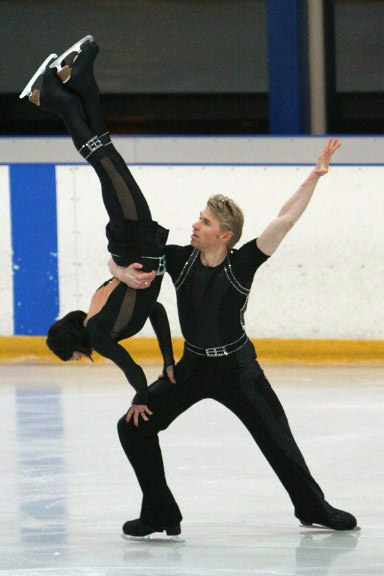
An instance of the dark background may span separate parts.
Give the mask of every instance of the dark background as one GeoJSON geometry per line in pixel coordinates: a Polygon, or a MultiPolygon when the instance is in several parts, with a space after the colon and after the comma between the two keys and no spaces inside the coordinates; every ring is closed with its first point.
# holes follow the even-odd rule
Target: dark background
{"type": "MultiPolygon", "coordinates": [[[[40,63],[52,52],[61,53],[75,41],[88,34],[93,34],[101,49],[96,66],[96,73],[103,94],[102,103],[108,127],[115,133],[212,134],[268,134],[268,72],[266,2],[262,0],[81,0],[76,2],[67,0],[0,0],[0,78],[1,134],[65,134],[61,120],[51,114],[38,111],[25,100],[19,100],[18,95],[40,63]]],[[[381,133],[384,128],[384,65],[383,54],[384,24],[384,0],[324,0],[327,94],[327,131],[341,133],[381,133]]]]}

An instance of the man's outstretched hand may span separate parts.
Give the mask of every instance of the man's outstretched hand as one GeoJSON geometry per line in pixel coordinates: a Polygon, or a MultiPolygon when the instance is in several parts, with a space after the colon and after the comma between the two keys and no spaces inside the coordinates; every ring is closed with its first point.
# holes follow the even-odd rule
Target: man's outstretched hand
{"type": "Polygon", "coordinates": [[[328,138],[327,144],[322,151],[318,159],[314,172],[320,176],[325,175],[328,171],[329,165],[332,157],[336,150],[341,147],[341,141],[337,138],[328,138]]]}

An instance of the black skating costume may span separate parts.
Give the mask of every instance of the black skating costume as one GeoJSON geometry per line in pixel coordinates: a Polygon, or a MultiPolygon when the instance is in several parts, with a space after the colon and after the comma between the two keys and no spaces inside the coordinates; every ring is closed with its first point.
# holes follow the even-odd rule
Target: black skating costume
{"type": "Polygon", "coordinates": [[[92,165],[98,176],[101,184],[103,201],[109,217],[109,222],[106,227],[108,249],[117,265],[125,267],[134,262],[140,262],[145,272],[156,270],[157,274],[150,287],[144,290],[134,290],[121,282],[112,292],[101,311],[90,318],[86,327],[92,348],[118,365],[137,392],[134,401],[138,404],[145,404],[147,400],[147,384],[143,370],[132,359],[128,353],[118,342],[137,334],[149,316],[157,336],[164,361],[164,367],[174,363],[168,319],[164,308],[157,300],[165,268],[164,248],[169,232],[152,219],[150,209],[140,189],[124,161],[113,145],[105,126],[100,109],[99,90],[93,74],[93,64],[98,52],[98,45],[92,41],[83,47],[72,67],[66,67],[66,80],[64,86],[56,74],[56,70],[48,67],[44,73],[39,103],[42,108],[58,113],[62,118],[80,154],[92,165]]]}
{"type": "Polygon", "coordinates": [[[215,267],[208,267],[201,264],[200,251],[189,246],[183,247],[170,245],[166,247],[167,269],[175,285],[180,323],[185,341],[184,354],[175,368],[176,385],[161,379],[149,386],[149,406],[153,413],[148,422],[141,421],[137,428],[121,417],[118,427],[121,444],[136,474],[143,493],[143,498],[140,519],[127,522],[123,527],[124,534],[141,534],[165,529],[169,534],[180,533],[181,512],[167,484],[158,439],[158,432],[168,427],[174,419],[194,404],[205,398],[211,398],[221,403],[234,413],[248,429],[287,491],[294,505],[296,514],[302,521],[324,523],[332,516],[333,528],[348,525],[353,528],[354,518],[346,513],[339,519],[335,510],[326,502],[322,491],[311,475],[291,432],[284,410],[257,361],[254,347],[246,335],[243,317],[254,275],[259,266],[268,259],[260,250],[254,240],[245,244],[238,250],[232,250],[223,263],[215,267]]]}

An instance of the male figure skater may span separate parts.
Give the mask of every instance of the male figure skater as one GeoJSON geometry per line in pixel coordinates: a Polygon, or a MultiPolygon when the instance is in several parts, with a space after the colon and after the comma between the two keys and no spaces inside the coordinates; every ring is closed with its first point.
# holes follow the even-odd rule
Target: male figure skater
{"type": "MultiPolygon", "coordinates": [[[[330,138],[320,155],[317,164],[299,188],[283,206],[277,216],[256,239],[246,243],[238,250],[232,249],[242,233],[243,213],[233,201],[221,195],[211,197],[194,226],[190,246],[166,246],[167,269],[171,276],[176,289],[180,324],[185,341],[184,354],[175,368],[176,385],[163,377],[150,386],[148,403],[144,405],[133,404],[127,414],[120,419],[118,428],[121,444],[136,474],[143,493],[143,499],[140,518],[126,522],[123,527],[123,538],[148,537],[151,533],[164,531],[173,538],[180,534],[181,512],[167,484],[157,435],[179,415],[195,403],[209,397],[223,404],[239,417],[250,432],[287,491],[293,503],[295,515],[303,525],[316,524],[337,530],[349,530],[356,527],[356,519],[351,514],[335,508],[326,501],[323,492],[312,476],[292,435],[284,410],[257,362],[255,351],[245,332],[243,317],[255,272],[276,250],[288,232],[301,216],[310,202],[319,179],[327,173],[331,157],[340,145],[339,140],[330,138]]],[[[132,267],[123,271],[110,262],[110,270],[124,282],[134,282],[136,274],[132,267]]],[[[145,281],[151,282],[153,273],[147,276],[145,281]]]]}

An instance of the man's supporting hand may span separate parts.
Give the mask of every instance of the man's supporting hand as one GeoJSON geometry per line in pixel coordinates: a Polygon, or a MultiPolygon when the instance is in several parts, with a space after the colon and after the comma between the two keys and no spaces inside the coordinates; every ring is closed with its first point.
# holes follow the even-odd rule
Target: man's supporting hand
{"type": "Polygon", "coordinates": [[[112,258],[108,262],[109,269],[112,275],[117,278],[122,282],[126,284],[131,288],[136,289],[145,289],[149,287],[156,276],[156,271],[147,272],[141,272],[143,265],[139,263],[133,263],[126,268],[122,268],[116,265],[112,258]]]}

